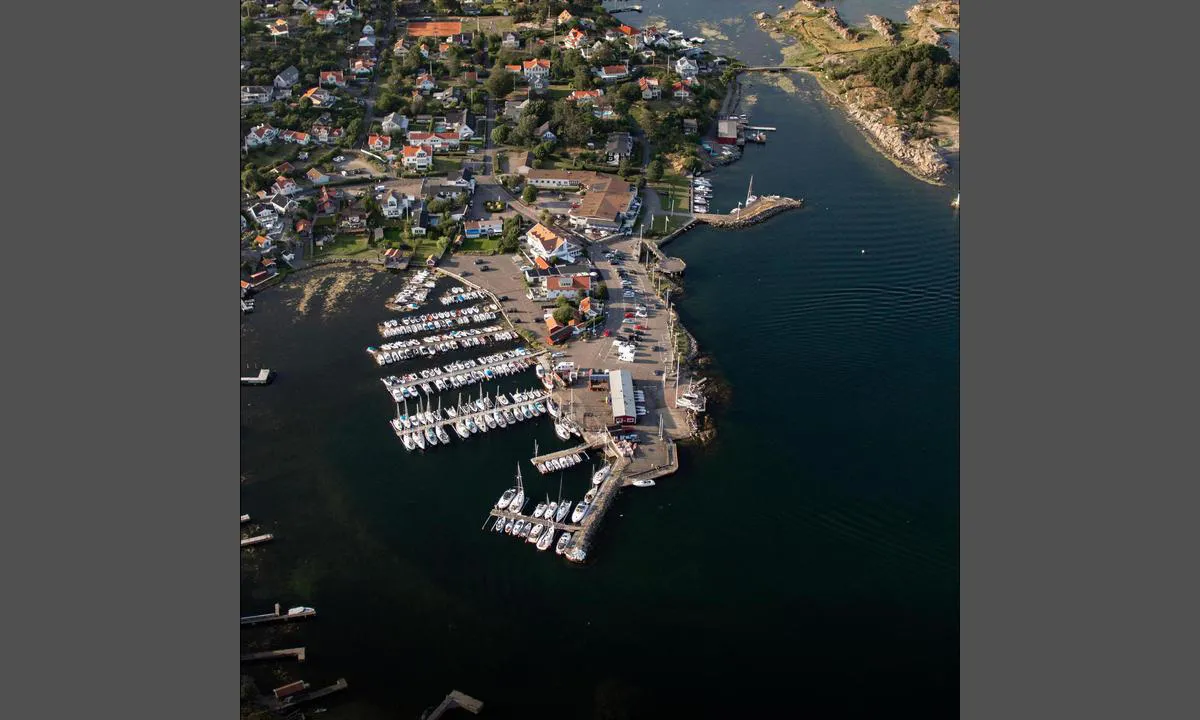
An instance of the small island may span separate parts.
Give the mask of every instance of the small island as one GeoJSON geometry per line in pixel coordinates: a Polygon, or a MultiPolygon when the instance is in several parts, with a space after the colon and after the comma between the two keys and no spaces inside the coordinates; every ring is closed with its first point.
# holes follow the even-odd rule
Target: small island
{"type": "Polygon", "coordinates": [[[773,17],[764,11],[754,15],[760,27],[784,44],[784,63],[812,72],[829,95],[845,108],[848,115],[867,135],[874,145],[900,166],[920,179],[938,184],[949,168],[943,153],[959,150],[959,64],[944,47],[943,33],[959,29],[957,1],[920,2],[907,11],[907,24],[876,15],[868,16],[869,28],[849,27],[835,9],[810,0],[802,1],[773,17]]]}

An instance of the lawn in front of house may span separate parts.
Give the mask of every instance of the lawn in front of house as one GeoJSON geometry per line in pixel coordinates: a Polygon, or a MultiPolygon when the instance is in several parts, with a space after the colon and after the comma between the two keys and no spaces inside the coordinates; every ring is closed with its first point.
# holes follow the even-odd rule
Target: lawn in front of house
{"type": "Polygon", "coordinates": [[[315,256],[319,258],[326,257],[349,257],[362,256],[376,249],[368,244],[368,234],[337,234],[331,241],[327,241],[323,247],[318,249],[315,256]]]}
{"type": "Polygon", "coordinates": [[[490,237],[468,238],[464,237],[462,243],[456,251],[467,254],[494,254],[499,251],[500,237],[490,237]]]}

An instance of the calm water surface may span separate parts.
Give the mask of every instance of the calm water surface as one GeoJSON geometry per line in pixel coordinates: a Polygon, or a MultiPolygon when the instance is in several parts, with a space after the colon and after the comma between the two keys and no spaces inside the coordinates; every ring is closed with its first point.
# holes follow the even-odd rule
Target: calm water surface
{"type": "MultiPolygon", "coordinates": [[[[958,624],[958,222],[948,205],[954,191],[917,182],[882,158],[821,98],[810,79],[796,77],[797,93],[752,80],[746,88],[754,121],[780,128],[765,147],[750,147],[744,160],[714,175],[716,209],[733,207],[753,174],[755,191],[806,197],[808,207],[739,233],[697,229],[668,247],[689,262],[682,316],[731,387],[730,402],[718,410],[719,440],[706,450],[684,452],[682,472],[649,490],[628,490],[618,499],[587,567],[574,567],[524,544],[480,530],[487,509],[534,446],[558,446],[549,423],[527,424],[420,455],[406,452],[386,424],[394,409],[364,348],[380,341],[374,324],[388,316],[381,301],[400,286],[394,277],[362,274],[329,308],[320,292],[302,317],[294,308],[303,280],[261,296],[256,313],[243,321],[243,366],[279,368],[276,385],[242,390],[243,509],[278,539],[243,555],[243,613],[267,611],[272,603],[313,605],[320,615],[307,624],[242,632],[246,647],[308,647],[307,663],[255,671],[264,689],[298,676],[318,687],[344,676],[352,686],[323,718],[414,718],[454,687],[484,700],[491,718],[543,712],[552,717],[746,717],[756,712],[850,716],[950,717],[957,714],[958,624]]],[[[563,475],[563,494],[577,499],[590,484],[580,471],[563,475]]],[[[559,494],[559,478],[529,478],[533,495],[559,494]]],[[[742,4],[697,2],[693,13],[742,4]]],[[[500,389],[534,384],[530,373],[500,389]]]]}

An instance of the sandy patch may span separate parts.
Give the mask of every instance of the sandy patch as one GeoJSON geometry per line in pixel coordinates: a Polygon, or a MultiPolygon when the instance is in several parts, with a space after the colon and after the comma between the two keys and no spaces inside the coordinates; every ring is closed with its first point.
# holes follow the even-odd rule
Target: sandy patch
{"type": "Polygon", "coordinates": [[[307,315],[313,300],[324,287],[332,284],[334,280],[333,276],[327,273],[321,271],[317,271],[306,280],[301,290],[301,294],[295,305],[298,318],[307,315]]]}
{"type": "Polygon", "coordinates": [[[705,38],[718,41],[729,42],[730,38],[719,29],[716,24],[709,22],[700,22],[696,24],[700,32],[705,38]]]}
{"type": "Polygon", "coordinates": [[[959,152],[960,148],[959,139],[959,130],[960,124],[958,120],[944,116],[939,116],[930,122],[930,128],[939,142],[939,145],[945,150],[949,152],[959,152]]]}

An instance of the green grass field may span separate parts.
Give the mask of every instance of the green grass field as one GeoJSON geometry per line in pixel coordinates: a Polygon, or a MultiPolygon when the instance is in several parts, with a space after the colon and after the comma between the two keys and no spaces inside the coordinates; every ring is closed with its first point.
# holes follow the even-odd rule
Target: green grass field
{"type": "Polygon", "coordinates": [[[457,251],[467,254],[493,254],[499,250],[500,238],[464,238],[462,244],[457,251]]]}
{"type": "Polygon", "coordinates": [[[351,257],[362,256],[375,250],[367,242],[368,236],[364,234],[357,235],[353,234],[339,234],[334,237],[332,242],[327,242],[324,247],[317,250],[316,257],[322,258],[327,257],[351,257]]]}

